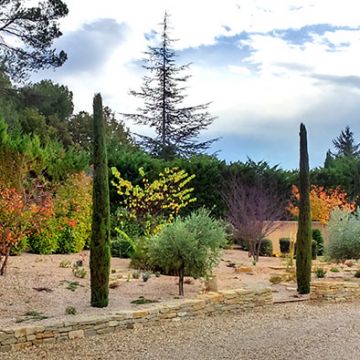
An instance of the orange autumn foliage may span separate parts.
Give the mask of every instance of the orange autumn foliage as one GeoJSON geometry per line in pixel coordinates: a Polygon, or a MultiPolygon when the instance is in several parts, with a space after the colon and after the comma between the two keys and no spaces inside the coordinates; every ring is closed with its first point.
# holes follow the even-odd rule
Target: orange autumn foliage
{"type": "MultiPolygon", "coordinates": [[[[348,201],[347,194],[338,187],[334,189],[325,190],[324,187],[312,185],[311,188],[310,195],[311,215],[313,221],[318,221],[323,224],[328,223],[331,213],[334,209],[338,207],[344,210],[354,211],[356,207],[355,203],[348,201]]],[[[297,217],[299,214],[299,209],[297,203],[299,200],[299,191],[296,185],[293,185],[292,189],[293,201],[290,202],[288,209],[292,215],[297,217]]]]}
{"type": "Polygon", "coordinates": [[[51,194],[44,191],[41,187],[33,188],[31,194],[26,194],[14,188],[7,188],[0,185],[0,275],[4,274],[11,248],[19,243],[27,234],[31,229],[35,229],[40,226],[43,219],[49,217],[53,214],[53,210],[51,194]]]}

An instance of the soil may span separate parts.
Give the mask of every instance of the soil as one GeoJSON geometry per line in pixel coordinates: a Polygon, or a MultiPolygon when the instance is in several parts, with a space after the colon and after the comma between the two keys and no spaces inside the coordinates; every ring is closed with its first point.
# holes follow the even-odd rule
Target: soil
{"type": "MultiPolygon", "coordinates": [[[[20,256],[10,258],[6,274],[0,277],[0,328],[23,325],[36,321],[46,323],[54,320],[73,319],[75,315],[65,315],[66,308],[70,306],[75,308],[78,317],[141,308],[149,305],[133,304],[132,301],[144,299],[156,302],[176,302],[181,300],[178,296],[178,277],[160,275],[158,278],[153,273],[147,282],[143,282],[141,274],[139,279],[134,279],[133,274],[136,270],[129,268],[130,261],[126,259],[113,258],[111,266],[111,282],[114,288],[110,288],[110,305],[105,309],[96,309],[91,307],[89,303],[90,296],[89,269],[89,252],[82,252],[83,265],[87,272],[85,278],[79,278],[74,275],[71,266],[80,258],[80,254],[68,255],[44,255],[24,254],[20,256]],[[65,268],[59,266],[66,259],[71,267],[65,268]]],[[[269,280],[272,275],[286,274],[286,264],[284,259],[272,257],[262,257],[256,266],[252,266],[252,260],[245,251],[238,250],[225,250],[221,262],[214,272],[216,279],[218,290],[272,286],[275,301],[286,301],[297,297],[295,281],[290,281],[272,285],[269,280]],[[241,266],[246,272],[235,272],[234,266],[241,266]]],[[[350,269],[345,265],[336,265],[340,271],[334,274],[328,270],[335,266],[317,262],[315,266],[322,266],[327,269],[327,279],[336,278],[353,278],[353,274],[360,265],[355,263],[350,269]]],[[[206,291],[204,281],[186,278],[185,285],[185,298],[193,298],[206,291]]]]}

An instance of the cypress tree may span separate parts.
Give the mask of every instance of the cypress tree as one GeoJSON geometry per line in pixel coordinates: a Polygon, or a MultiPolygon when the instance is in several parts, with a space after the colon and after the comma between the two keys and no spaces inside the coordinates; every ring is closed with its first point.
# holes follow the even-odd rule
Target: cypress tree
{"type": "Polygon", "coordinates": [[[109,194],[108,171],[105,138],[105,129],[103,115],[102,99],[100,94],[96,94],[94,98],[93,107],[94,112],[93,117],[94,132],[93,149],[93,164],[94,168],[93,185],[93,208],[92,231],[90,251],[91,292],[91,306],[96,307],[105,307],[108,305],[109,283],[110,261],[111,257],[110,252],[110,215],[109,194]]]}
{"type": "Polygon", "coordinates": [[[308,294],[310,291],[311,269],[311,251],[312,239],[311,224],[310,201],[310,187],[309,164],[307,145],[307,135],[305,126],[301,123],[300,128],[300,161],[299,184],[300,201],[299,206],[299,212],[296,253],[296,263],[297,289],[299,294],[308,294]]]}

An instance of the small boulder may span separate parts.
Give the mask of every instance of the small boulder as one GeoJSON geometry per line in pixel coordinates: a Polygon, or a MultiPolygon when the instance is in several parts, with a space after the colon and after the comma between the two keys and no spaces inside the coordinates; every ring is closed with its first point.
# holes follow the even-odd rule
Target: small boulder
{"type": "Polygon", "coordinates": [[[236,273],[252,273],[252,268],[247,266],[242,265],[234,268],[236,273]]]}

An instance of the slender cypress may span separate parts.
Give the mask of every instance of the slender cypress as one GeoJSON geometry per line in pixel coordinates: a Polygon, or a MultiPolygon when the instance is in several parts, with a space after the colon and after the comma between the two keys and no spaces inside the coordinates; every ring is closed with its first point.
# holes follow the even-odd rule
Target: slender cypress
{"type": "Polygon", "coordinates": [[[92,233],[90,251],[91,293],[91,306],[96,307],[105,307],[108,305],[109,283],[110,261],[111,257],[110,252],[110,216],[109,193],[108,172],[103,112],[102,99],[100,94],[96,94],[93,103],[93,124],[94,128],[93,159],[94,172],[93,183],[93,208],[92,233]]]}
{"type": "Polygon", "coordinates": [[[296,253],[296,269],[298,293],[301,294],[308,294],[310,291],[311,269],[311,248],[312,242],[311,223],[310,200],[310,187],[309,164],[307,144],[307,135],[305,126],[301,123],[300,128],[300,162],[299,185],[300,200],[299,207],[299,212],[296,253]]]}

